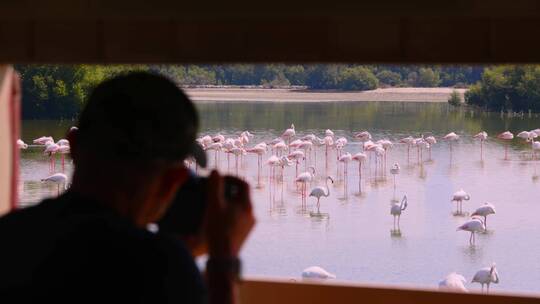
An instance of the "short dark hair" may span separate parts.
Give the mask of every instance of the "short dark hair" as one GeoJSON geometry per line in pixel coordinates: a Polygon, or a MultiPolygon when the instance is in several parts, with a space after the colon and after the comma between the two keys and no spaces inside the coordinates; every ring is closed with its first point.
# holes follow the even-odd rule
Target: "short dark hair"
{"type": "Polygon", "coordinates": [[[79,116],[78,127],[78,143],[81,150],[90,151],[94,155],[109,159],[146,161],[151,160],[169,160],[173,161],[182,160],[188,156],[194,142],[199,124],[198,116],[194,105],[179,87],[173,82],[164,76],[145,72],[133,72],[112,78],[101,83],[93,90],[84,109],[79,116]]]}

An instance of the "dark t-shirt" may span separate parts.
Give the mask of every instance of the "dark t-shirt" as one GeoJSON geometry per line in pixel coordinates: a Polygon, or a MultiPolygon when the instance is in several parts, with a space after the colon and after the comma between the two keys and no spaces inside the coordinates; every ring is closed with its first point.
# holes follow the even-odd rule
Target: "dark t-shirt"
{"type": "Polygon", "coordinates": [[[20,302],[28,300],[43,303],[47,301],[79,303],[83,302],[94,303],[117,301],[124,303],[205,303],[205,288],[199,272],[191,256],[182,243],[165,235],[155,234],[143,229],[139,229],[126,219],[119,216],[110,209],[72,193],[68,192],[58,198],[44,201],[39,205],[10,213],[0,219],[0,291],[0,295],[15,297],[20,302]]]}

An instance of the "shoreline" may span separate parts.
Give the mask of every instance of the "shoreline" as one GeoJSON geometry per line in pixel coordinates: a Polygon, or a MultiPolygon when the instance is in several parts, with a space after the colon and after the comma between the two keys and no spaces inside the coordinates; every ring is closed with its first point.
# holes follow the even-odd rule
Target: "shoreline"
{"type": "Polygon", "coordinates": [[[365,91],[347,91],[325,90],[285,89],[243,88],[238,88],[234,87],[226,88],[221,87],[219,88],[185,88],[184,90],[191,99],[196,102],[336,102],[340,101],[355,102],[377,101],[396,102],[446,102],[453,90],[458,90],[463,100],[463,95],[468,89],[440,88],[383,88],[365,91]]]}

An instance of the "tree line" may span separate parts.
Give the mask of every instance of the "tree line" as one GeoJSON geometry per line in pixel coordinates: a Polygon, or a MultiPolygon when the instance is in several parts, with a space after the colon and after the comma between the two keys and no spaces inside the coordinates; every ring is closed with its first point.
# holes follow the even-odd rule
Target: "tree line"
{"type": "Polygon", "coordinates": [[[368,65],[334,64],[295,65],[273,64],[236,64],[232,65],[59,65],[15,65],[21,75],[23,90],[23,119],[72,119],[78,115],[91,89],[104,79],[129,71],[138,70],[164,74],[181,86],[205,85],[228,85],[249,86],[256,85],[270,88],[294,86],[302,86],[314,90],[367,90],[383,87],[398,87],[402,86],[413,87],[467,87],[483,79],[484,68],[472,66],[368,65]]]}

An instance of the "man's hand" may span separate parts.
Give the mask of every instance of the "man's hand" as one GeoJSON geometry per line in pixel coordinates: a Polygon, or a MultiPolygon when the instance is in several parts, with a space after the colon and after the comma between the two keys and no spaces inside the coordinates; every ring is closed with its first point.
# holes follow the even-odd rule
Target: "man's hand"
{"type": "Polygon", "coordinates": [[[210,257],[237,257],[240,250],[251,230],[255,224],[255,219],[252,210],[249,187],[247,183],[235,177],[221,177],[218,172],[214,170],[209,177],[208,186],[208,205],[204,229],[208,244],[210,257]],[[225,193],[225,180],[234,187],[233,195],[226,202],[225,193]]]}

